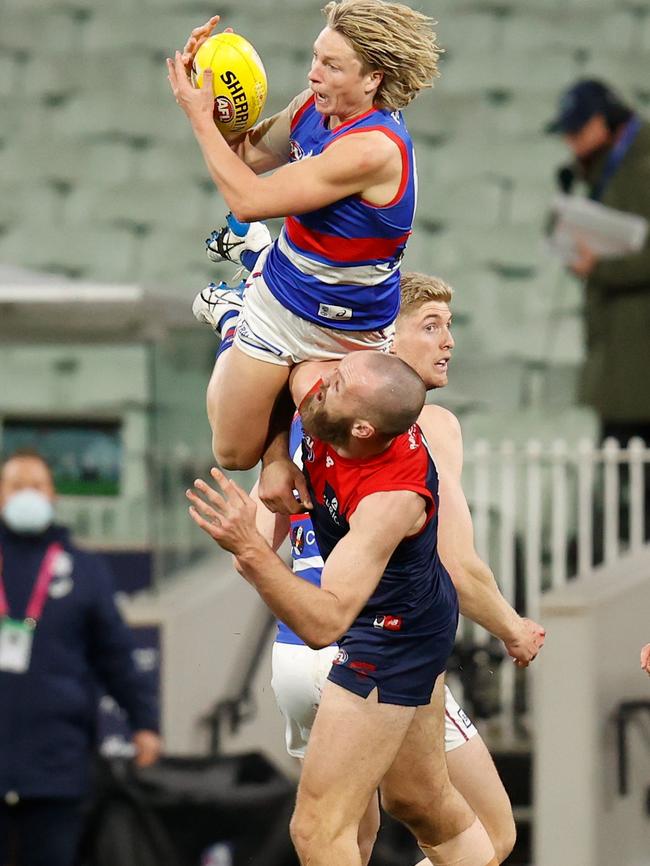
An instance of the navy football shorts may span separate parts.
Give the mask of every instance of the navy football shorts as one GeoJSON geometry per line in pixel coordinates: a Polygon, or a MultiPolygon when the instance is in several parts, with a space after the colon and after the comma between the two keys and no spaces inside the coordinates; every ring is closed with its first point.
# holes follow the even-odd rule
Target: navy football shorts
{"type": "Polygon", "coordinates": [[[332,666],[328,680],[366,699],[376,687],[379,702],[405,706],[429,705],[436,680],[445,670],[454,645],[458,622],[458,599],[450,581],[450,590],[442,593],[428,609],[399,615],[379,613],[368,619],[360,617],[339,641],[339,653],[332,666]]]}

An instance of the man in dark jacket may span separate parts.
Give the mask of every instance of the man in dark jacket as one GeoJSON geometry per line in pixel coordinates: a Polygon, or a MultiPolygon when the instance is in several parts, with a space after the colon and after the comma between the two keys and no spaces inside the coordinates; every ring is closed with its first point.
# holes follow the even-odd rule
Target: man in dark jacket
{"type": "MultiPolygon", "coordinates": [[[[603,437],[614,436],[625,445],[631,436],[640,436],[650,443],[650,390],[646,384],[650,364],[650,236],[641,251],[613,259],[600,260],[588,246],[582,245],[571,267],[575,274],[585,280],[585,305],[587,348],[581,391],[582,402],[592,406],[601,418],[603,437]]],[[[566,192],[574,179],[582,180],[590,198],[612,208],[650,219],[650,127],[605,84],[594,79],[575,83],[561,98],[558,114],[548,131],[561,134],[575,158],[574,164],[561,170],[558,175],[566,192]]]]}
{"type": "Polygon", "coordinates": [[[52,524],[54,488],[49,466],[39,455],[23,453],[9,458],[0,469],[0,864],[6,866],[13,854],[19,866],[73,866],[82,826],[80,805],[88,792],[97,708],[97,685],[104,687],[125,710],[133,729],[137,763],[143,767],[156,761],[160,750],[157,703],[151,685],[133,664],[131,636],[115,605],[111,577],[101,556],[76,549],[64,528],[52,524]]]}

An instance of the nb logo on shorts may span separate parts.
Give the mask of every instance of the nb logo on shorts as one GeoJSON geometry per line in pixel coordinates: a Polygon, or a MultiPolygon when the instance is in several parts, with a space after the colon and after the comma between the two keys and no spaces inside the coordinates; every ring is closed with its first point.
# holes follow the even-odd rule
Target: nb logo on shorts
{"type": "Polygon", "coordinates": [[[348,320],[352,318],[352,309],[333,305],[324,304],[320,304],[318,310],[318,315],[323,318],[334,320],[348,320]]]}
{"type": "Polygon", "coordinates": [[[472,728],[472,723],[469,718],[465,713],[462,708],[459,707],[457,713],[458,716],[464,724],[466,728],[472,728]]]}
{"type": "Polygon", "coordinates": [[[390,631],[401,631],[403,621],[401,617],[390,615],[380,615],[375,618],[373,625],[374,627],[390,631]]]}

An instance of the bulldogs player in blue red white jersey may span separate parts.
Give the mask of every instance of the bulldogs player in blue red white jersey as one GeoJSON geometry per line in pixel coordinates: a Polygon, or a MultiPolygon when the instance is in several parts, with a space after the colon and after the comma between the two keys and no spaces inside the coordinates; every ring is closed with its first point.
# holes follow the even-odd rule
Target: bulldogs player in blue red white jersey
{"type": "Polygon", "coordinates": [[[413,830],[423,851],[435,865],[462,861],[469,866],[493,866],[498,862],[486,830],[448,780],[443,747],[444,682],[441,675],[453,642],[457,612],[455,591],[436,554],[438,477],[418,427],[407,424],[420,413],[424,384],[405,363],[375,352],[358,352],[346,357],[326,382],[317,383],[300,408],[307,431],[305,456],[315,502],[314,520],[325,561],[321,590],[291,575],[255,528],[255,502],[216,469],[212,474],[223,495],[198,479],[196,488],[208,502],[189,491],[192,518],[222,546],[237,555],[240,569],[279,617],[315,649],[340,638],[340,663],[331,670],[311,737],[291,831],[303,864],[361,864],[358,842],[359,825],[380,782],[389,807],[413,830]],[[421,778],[414,788],[426,801],[420,804],[407,791],[415,765],[421,778]]]}
{"type": "MultiPolygon", "coordinates": [[[[280,237],[263,252],[242,300],[232,291],[210,286],[195,303],[195,314],[220,332],[222,341],[207,395],[215,458],[227,469],[252,468],[263,453],[276,400],[287,384],[292,365],[307,359],[339,359],[355,349],[387,349],[399,304],[399,264],[412,227],[416,202],[416,176],[413,146],[400,111],[437,76],[438,48],[429,18],[403,4],[368,0],[342,0],[325,6],[327,24],[314,43],[308,90],[301,94],[283,111],[229,143],[214,125],[211,77],[206,70],[203,89],[193,89],[186,74],[196,52],[218,21],[217,16],[193,32],[183,52],[168,61],[168,75],[175,98],[188,117],[212,178],[236,218],[248,222],[277,216],[287,217],[280,237]]],[[[252,244],[257,251],[270,242],[268,234],[252,244]]]]}

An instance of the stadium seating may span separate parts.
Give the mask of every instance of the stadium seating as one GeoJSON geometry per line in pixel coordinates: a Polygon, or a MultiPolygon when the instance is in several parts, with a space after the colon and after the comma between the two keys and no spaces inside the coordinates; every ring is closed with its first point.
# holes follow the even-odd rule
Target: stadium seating
{"type": "MultiPolygon", "coordinates": [[[[647,52],[650,47],[650,12],[641,4],[613,4],[607,0],[441,0],[422,8],[438,20],[439,39],[445,48],[439,82],[406,109],[405,116],[416,142],[420,192],[417,224],[407,252],[406,266],[446,276],[457,288],[454,308],[458,318],[459,350],[452,381],[468,399],[487,405],[486,394],[510,406],[522,401],[519,383],[533,359],[548,350],[562,369],[576,369],[581,357],[580,286],[548,260],[542,238],[555,170],[568,157],[560,142],[541,133],[555,107],[558,91],[579,75],[599,75],[620,86],[626,96],[641,100],[647,97],[647,52]],[[483,390],[480,369],[463,372],[460,344],[504,365],[504,378],[492,392],[483,390]],[[500,341],[489,336],[502,322],[508,334],[500,341]]],[[[118,0],[101,6],[90,0],[4,0],[0,38],[0,156],[6,177],[0,199],[0,260],[17,264],[32,264],[96,279],[140,281],[192,290],[208,279],[230,275],[210,266],[202,255],[202,238],[222,220],[226,206],[213,188],[191,131],[169,92],[163,59],[183,44],[191,27],[207,19],[214,8],[201,0],[189,6],[179,0],[118,0]],[[49,36],[33,49],[33,16],[49,36]]],[[[270,84],[267,113],[280,109],[306,84],[312,42],[323,22],[317,7],[304,0],[246,0],[220,9],[223,21],[253,39],[268,69],[270,84]]]]}

